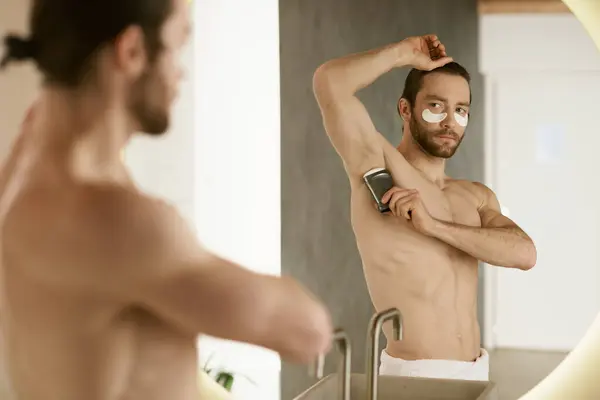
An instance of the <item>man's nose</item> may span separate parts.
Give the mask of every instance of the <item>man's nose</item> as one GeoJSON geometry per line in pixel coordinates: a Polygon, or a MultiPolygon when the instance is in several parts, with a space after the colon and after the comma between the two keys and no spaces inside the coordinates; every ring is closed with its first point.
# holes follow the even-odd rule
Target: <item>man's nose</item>
{"type": "Polygon", "coordinates": [[[456,121],[453,113],[448,113],[445,119],[441,122],[441,126],[448,129],[453,130],[457,127],[457,123],[456,121]]]}

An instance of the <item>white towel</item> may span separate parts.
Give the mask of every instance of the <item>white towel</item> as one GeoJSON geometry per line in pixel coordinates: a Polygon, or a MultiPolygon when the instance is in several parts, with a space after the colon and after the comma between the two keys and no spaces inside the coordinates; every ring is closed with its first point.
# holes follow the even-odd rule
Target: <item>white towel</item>
{"type": "Polygon", "coordinates": [[[448,360],[425,359],[421,360],[405,360],[398,358],[391,357],[384,349],[381,354],[381,362],[379,372],[380,375],[385,375],[445,379],[471,380],[478,381],[489,381],[489,354],[482,348],[480,355],[475,361],[471,362],[448,360]]]}

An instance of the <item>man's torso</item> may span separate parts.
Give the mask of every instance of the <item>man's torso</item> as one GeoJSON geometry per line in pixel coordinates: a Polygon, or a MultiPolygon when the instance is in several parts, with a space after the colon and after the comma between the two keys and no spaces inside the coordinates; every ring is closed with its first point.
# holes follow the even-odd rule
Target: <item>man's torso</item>
{"type": "MultiPolygon", "coordinates": [[[[0,189],[0,223],[3,227],[2,246],[3,261],[0,266],[3,278],[2,318],[6,356],[11,381],[19,400],[156,400],[161,399],[186,400],[198,398],[197,379],[197,359],[195,337],[180,331],[145,308],[109,294],[60,284],[61,258],[68,264],[70,255],[55,249],[69,249],[68,241],[73,241],[71,251],[76,252],[86,246],[77,246],[72,235],[62,235],[62,222],[78,216],[65,208],[85,197],[87,182],[78,182],[59,167],[41,164],[35,158],[27,160],[21,148],[9,156],[17,162],[6,162],[6,185],[0,189]],[[27,237],[23,232],[39,232],[36,239],[27,244],[28,250],[36,257],[21,257],[22,251],[14,251],[12,243],[22,246],[27,237]],[[56,274],[52,283],[39,277],[48,274],[56,274]],[[48,215],[54,208],[63,218],[58,219],[48,215]],[[52,204],[39,210],[30,204],[52,204]],[[19,226],[27,229],[12,229],[19,226]]],[[[82,231],[78,241],[85,241],[88,236],[82,231]]]]}
{"type": "MultiPolygon", "coordinates": [[[[473,360],[479,356],[480,338],[477,307],[478,261],[465,253],[440,241],[417,232],[410,221],[389,214],[381,214],[374,208],[372,198],[362,182],[353,182],[351,206],[352,223],[372,300],[377,311],[395,307],[401,311],[403,318],[403,341],[393,341],[389,325],[384,327],[388,342],[387,351],[391,356],[406,359],[428,359],[473,360]]],[[[482,226],[477,207],[477,199],[472,192],[470,182],[449,180],[443,190],[432,184],[424,189],[434,201],[429,203],[432,213],[446,221],[475,227],[482,226]]],[[[394,176],[395,154],[386,155],[387,167],[394,176]]]]}

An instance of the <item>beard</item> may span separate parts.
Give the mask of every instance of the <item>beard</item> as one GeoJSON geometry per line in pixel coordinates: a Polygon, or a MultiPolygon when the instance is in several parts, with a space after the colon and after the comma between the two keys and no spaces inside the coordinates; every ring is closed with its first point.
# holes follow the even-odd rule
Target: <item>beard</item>
{"type": "Polygon", "coordinates": [[[139,129],[144,133],[155,136],[164,134],[168,129],[170,122],[169,110],[167,106],[160,106],[160,100],[166,98],[166,85],[161,79],[156,68],[150,66],[132,86],[130,102],[130,111],[138,124],[139,129]]]}
{"type": "Polygon", "coordinates": [[[454,155],[461,143],[464,136],[460,137],[456,132],[448,129],[428,129],[417,121],[413,112],[409,124],[413,140],[418,144],[425,153],[432,157],[448,159],[454,155]],[[449,136],[454,138],[455,142],[440,143],[435,141],[435,138],[441,136],[449,136]]]}

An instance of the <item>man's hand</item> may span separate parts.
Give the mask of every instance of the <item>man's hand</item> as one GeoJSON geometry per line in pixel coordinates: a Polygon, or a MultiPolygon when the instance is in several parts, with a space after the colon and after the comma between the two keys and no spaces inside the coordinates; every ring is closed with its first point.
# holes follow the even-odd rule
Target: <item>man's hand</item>
{"type": "Polygon", "coordinates": [[[421,199],[418,191],[414,189],[405,189],[394,187],[382,197],[382,202],[387,204],[391,212],[394,216],[401,217],[411,221],[416,230],[424,234],[429,235],[435,223],[434,219],[429,213],[421,199]]]}
{"type": "Polygon", "coordinates": [[[422,70],[429,71],[454,61],[452,58],[447,56],[445,47],[441,42],[436,35],[425,35],[421,36],[410,37],[400,42],[398,46],[402,65],[410,65],[417,69],[422,70]]]}

